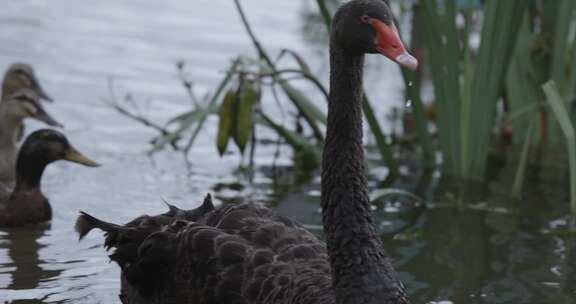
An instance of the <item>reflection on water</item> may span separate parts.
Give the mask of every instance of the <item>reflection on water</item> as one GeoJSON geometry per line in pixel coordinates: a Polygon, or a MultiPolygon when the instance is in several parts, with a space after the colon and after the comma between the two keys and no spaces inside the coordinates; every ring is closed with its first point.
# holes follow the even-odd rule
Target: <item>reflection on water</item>
{"type": "MultiPolygon", "coordinates": [[[[109,263],[102,245],[102,236],[94,232],[79,244],[72,228],[79,209],[114,222],[125,222],[143,213],[159,213],[164,211],[163,199],[185,208],[193,208],[210,190],[221,203],[240,196],[271,203],[280,213],[299,220],[320,235],[319,179],[317,175],[307,180],[295,180],[290,167],[290,154],[283,152],[273,168],[276,146],[262,146],[256,158],[257,169],[251,185],[242,170],[238,170],[239,157],[231,155],[219,159],[213,141],[215,130],[209,130],[198,141],[192,152],[193,166],[186,169],[178,154],[169,151],[146,157],[147,142],[153,133],[125,119],[103,104],[99,99],[108,95],[107,78],[113,76],[120,90],[132,91],[139,100],[150,102],[146,113],[160,121],[189,105],[177,79],[174,64],[179,59],[186,60],[197,89],[204,91],[214,86],[222,75],[221,70],[235,54],[252,52],[230,1],[194,0],[171,0],[169,5],[160,1],[120,0],[81,1],[71,0],[21,0],[4,2],[0,14],[0,70],[15,61],[27,61],[34,65],[45,88],[57,101],[47,109],[67,126],[64,131],[74,146],[105,165],[97,170],[72,169],[65,163],[51,164],[46,173],[42,188],[52,202],[54,217],[50,227],[0,231],[0,302],[25,303],[118,303],[119,275],[116,265],[109,263]]],[[[567,190],[545,180],[532,187],[525,200],[513,206],[507,198],[511,181],[499,180],[485,187],[487,195],[473,205],[455,200],[449,189],[434,197],[429,190],[438,183],[433,172],[423,174],[416,170],[400,182],[405,188],[427,198],[431,208],[406,208],[384,203],[376,212],[379,228],[415,303],[446,300],[458,303],[574,303],[576,299],[575,237],[561,229],[566,226],[567,190]]],[[[253,26],[263,42],[274,51],[288,46],[303,54],[320,73],[326,74],[326,54],[319,45],[310,48],[302,33],[302,10],[315,7],[313,1],[285,1],[252,0],[244,2],[253,26]]],[[[381,75],[398,75],[396,67],[376,58],[369,58],[368,92],[381,107],[381,118],[387,105],[400,104],[400,78],[382,79],[381,75]]],[[[385,174],[383,167],[373,166],[370,174],[373,188],[385,174]]],[[[29,131],[40,125],[32,123],[29,131]]]]}
{"type": "Polygon", "coordinates": [[[573,234],[565,234],[568,225],[566,188],[555,186],[534,186],[517,208],[513,207],[504,189],[511,187],[510,181],[497,181],[487,187],[493,193],[484,201],[463,204],[460,208],[443,205],[448,201],[446,197],[435,197],[435,208],[428,210],[410,230],[396,248],[401,254],[401,268],[414,289],[413,298],[422,301],[449,299],[455,303],[573,303],[576,297],[574,248],[576,241],[573,234]],[[483,208],[490,205],[490,210],[483,208]]]}
{"type": "Polygon", "coordinates": [[[42,268],[47,262],[40,259],[39,254],[39,250],[46,246],[39,243],[39,239],[44,235],[49,226],[42,225],[37,227],[6,229],[4,235],[0,236],[0,249],[6,249],[11,262],[2,265],[2,268],[13,269],[4,274],[9,274],[11,280],[6,289],[16,291],[22,295],[11,303],[44,303],[45,296],[40,298],[35,295],[34,290],[40,287],[40,282],[47,282],[53,280],[58,277],[62,270],[51,270],[42,268]]]}

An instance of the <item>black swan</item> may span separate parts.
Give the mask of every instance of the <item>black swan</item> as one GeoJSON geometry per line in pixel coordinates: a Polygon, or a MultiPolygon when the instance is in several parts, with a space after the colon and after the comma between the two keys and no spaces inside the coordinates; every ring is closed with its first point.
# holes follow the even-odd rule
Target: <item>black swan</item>
{"type": "Polygon", "coordinates": [[[409,303],[405,290],[396,274],[373,225],[365,175],[362,139],[362,77],[363,61],[365,53],[382,53],[406,68],[415,69],[418,62],[405,51],[393,22],[390,10],[383,0],[353,0],[341,6],[334,18],[331,36],[331,86],[326,143],[324,149],[322,173],[322,208],[326,245],[297,223],[273,213],[270,209],[250,203],[228,205],[215,209],[208,198],[199,210],[183,211],[171,206],[169,212],[158,216],[143,216],[123,226],[107,223],[84,213],[77,219],[76,228],[81,238],[95,227],[106,231],[106,247],[115,249],[111,257],[121,268],[121,299],[123,303],[391,303],[409,303]]]}
{"type": "Polygon", "coordinates": [[[54,130],[45,129],[34,132],[28,136],[18,154],[18,159],[16,165],[16,183],[14,188],[0,184],[0,227],[14,227],[40,223],[48,221],[52,218],[52,211],[49,202],[42,192],[40,186],[41,178],[45,168],[50,163],[59,160],[66,160],[93,167],[99,165],[84,156],[71,146],[65,136],[54,130]]]}

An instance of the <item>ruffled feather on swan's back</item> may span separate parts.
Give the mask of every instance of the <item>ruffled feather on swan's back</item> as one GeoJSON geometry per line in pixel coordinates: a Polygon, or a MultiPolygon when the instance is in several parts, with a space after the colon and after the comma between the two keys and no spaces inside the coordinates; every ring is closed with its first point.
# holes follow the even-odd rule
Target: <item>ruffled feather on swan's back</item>
{"type": "Polygon", "coordinates": [[[107,231],[106,245],[115,249],[111,257],[122,267],[122,301],[126,303],[335,303],[331,285],[330,270],[325,246],[315,236],[293,221],[274,214],[270,209],[249,203],[229,205],[210,211],[197,212],[196,219],[178,219],[173,214],[139,218],[124,226],[93,226],[107,231]]]}

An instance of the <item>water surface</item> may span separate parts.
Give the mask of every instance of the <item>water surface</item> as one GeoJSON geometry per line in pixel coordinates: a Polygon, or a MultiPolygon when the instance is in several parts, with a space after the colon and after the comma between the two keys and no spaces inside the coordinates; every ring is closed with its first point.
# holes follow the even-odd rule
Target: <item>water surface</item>
{"type": "MultiPolygon", "coordinates": [[[[78,149],[102,163],[102,168],[94,169],[58,162],[47,169],[42,188],[52,202],[55,217],[49,226],[0,231],[0,300],[16,303],[118,303],[119,269],[109,262],[102,245],[102,235],[94,232],[79,244],[72,227],[80,209],[114,222],[125,222],[140,214],[164,212],[163,199],[187,208],[195,207],[207,192],[215,193],[218,202],[239,196],[275,205],[279,213],[298,219],[316,232],[320,232],[318,176],[302,184],[292,185],[290,153],[285,148],[277,162],[280,170],[272,170],[275,146],[259,148],[256,162],[258,170],[251,185],[238,167],[242,160],[236,154],[220,158],[214,146],[215,128],[210,128],[200,137],[191,154],[192,167],[185,166],[180,154],[168,151],[147,157],[148,141],[155,133],[119,115],[100,100],[109,96],[109,78],[113,79],[117,95],[132,92],[150,118],[160,121],[188,107],[190,103],[177,79],[174,63],[184,59],[200,96],[216,85],[233,55],[252,54],[252,48],[242,28],[231,1],[187,0],[156,1],[124,0],[79,1],[75,0],[21,0],[4,2],[0,15],[0,68],[4,69],[14,61],[26,61],[34,66],[45,88],[57,101],[47,109],[66,126],[64,132],[78,149]]],[[[450,195],[431,196],[425,191],[420,192],[435,207],[425,211],[387,206],[377,211],[379,228],[415,303],[431,301],[451,301],[455,303],[574,303],[576,299],[575,238],[551,232],[565,225],[567,194],[557,180],[534,188],[518,208],[511,208],[506,196],[510,183],[504,179],[492,184],[486,201],[505,207],[494,211],[456,207],[450,195]]],[[[326,81],[327,64],[325,48],[302,33],[302,13],[315,5],[310,0],[294,1],[247,0],[244,7],[259,37],[273,53],[287,46],[303,54],[326,81]]],[[[401,80],[396,67],[379,58],[369,58],[367,90],[376,101],[381,119],[390,106],[401,104],[401,80]]],[[[374,166],[371,170],[372,186],[387,173],[384,167],[374,166]]],[[[418,172],[402,184],[411,185],[419,180],[418,172]]],[[[41,124],[31,123],[28,130],[39,128],[41,124]]],[[[273,105],[273,101],[265,100],[265,105],[273,105]]]]}

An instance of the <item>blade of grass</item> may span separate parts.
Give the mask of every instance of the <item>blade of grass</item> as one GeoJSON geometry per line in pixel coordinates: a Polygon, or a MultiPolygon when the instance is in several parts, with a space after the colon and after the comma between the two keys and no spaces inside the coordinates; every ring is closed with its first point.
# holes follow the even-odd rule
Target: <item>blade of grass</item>
{"type": "Polygon", "coordinates": [[[574,216],[576,216],[576,138],[574,126],[566,108],[557,86],[554,81],[550,81],[545,84],[542,87],[554,114],[563,132],[567,144],[569,161],[570,181],[570,192],[571,210],[574,216]]]}
{"type": "Polygon", "coordinates": [[[504,78],[516,43],[519,31],[528,2],[524,0],[511,0],[507,1],[489,0],[485,4],[483,29],[480,48],[473,80],[472,95],[468,119],[464,122],[467,126],[465,137],[467,141],[466,158],[466,165],[463,176],[473,179],[482,180],[484,176],[493,127],[495,121],[496,105],[502,91],[504,78]]]}
{"type": "Polygon", "coordinates": [[[278,79],[287,81],[291,79],[287,77],[280,77],[286,74],[294,74],[292,79],[297,76],[304,80],[308,80],[320,91],[327,101],[329,97],[328,91],[326,89],[319,79],[314,75],[301,69],[281,69],[283,70],[278,70],[274,72],[267,72],[269,73],[263,72],[259,73],[259,77],[263,78],[264,77],[269,77],[273,79],[278,79]]]}
{"type": "MultiPolygon", "coordinates": [[[[569,78],[566,73],[567,67],[567,60],[568,38],[573,22],[573,13],[576,1],[572,0],[558,0],[556,1],[548,1],[544,4],[548,11],[545,22],[549,22],[552,29],[551,36],[551,42],[552,46],[550,63],[550,79],[555,81],[560,91],[561,95],[566,96],[571,88],[569,88],[569,78]]],[[[549,143],[556,146],[563,141],[561,136],[560,127],[555,121],[554,114],[548,112],[549,121],[548,134],[549,143]]]]}
{"type": "Polygon", "coordinates": [[[316,146],[310,143],[307,139],[296,133],[283,127],[279,124],[275,123],[272,119],[264,113],[258,112],[255,118],[256,122],[272,129],[287,143],[292,146],[295,153],[299,155],[303,161],[303,168],[309,170],[317,168],[319,165],[321,156],[320,149],[316,146]]]}
{"type": "Polygon", "coordinates": [[[471,105],[473,97],[472,93],[474,70],[475,72],[475,62],[472,58],[472,54],[470,44],[468,40],[471,33],[471,20],[470,12],[465,12],[465,26],[462,40],[463,40],[463,67],[462,97],[461,115],[460,124],[462,129],[460,133],[461,138],[462,160],[461,166],[463,172],[467,172],[470,161],[468,148],[469,134],[469,128],[468,121],[470,120],[471,110],[471,105]]]}
{"type": "Polygon", "coordinates": [[[301,113],[306,116],[310,118],[310,124],[315,124],[316,120],[324,125],[325,125],[327,120],[325,115],[306,95],[299,90],[295,88],[286,81],[284,80],[279,80],[279,84],[301,113]]]}
{"type": "Polygon", "coordinates": [[[310,70],[309,66],[302,56],[295,51],[290,49],[282,49],[282,50],[279,55],[277,61],[278,61],[286,54],[290,55],[296,62],[300,68],[301,72],[307,74],[312,74],[311,70],[310,70]]]}
{"type": "Polygon", "coordinates": [[[566,83],[564,75],[566,69],[568,41],[569,32],[573,23],[574,8],[576,7],[576,1],[572,0],[557,0],[557,14],[555,14],[555,18],[556,22],[555,26],[554,35],[553,50],[551,68],[551,79],[555,81],[559,87],[560,91],[562,94],[566,93],[568,83],[566,83]]]}
{"type": "Polygon", "coordinates": [[[514,144],[522,144],[527,135],[527,131],[536,117],[539,106],[539,100],[542,93],[538,89],[540,85],[533,66],[531,57],[532,47],[534,40],[534,36],[530,31],[530,27],[528,15],[526,15],[521,29],[519,35],[515,52],[506,77],[506,92],[507,100],[509,105],[508,122],[511,123],[514,144]]]}
{"type": "Polygon", "coordinates": [[[460,113],[461,113],[460,90],[458,75],[458,68],[460,57],[457,43],[455,18],[454,1],[448,0],[446,4],[450,9],[441,14],[439,5],[437,1],[420,1],[422,12],[423,27],[428,61],[433,76],[432,78],[434,89],[437,112],[437,122],[440,148],[443,156],[443,171],[448,174],[459,175],[463,173],[461,158],[460,113]]]}
{"type": "Polygon", "coordinates": [[[514,177],[512,189],[512,194],[514,198],[519,199],[521,198],[525,179],[525,173],[527,165],[529,148],[532,142],[534,123],[535,120],[533,120],[528,129],[521,152],[519,161],[515,176],[514,177]]]}
{"type": "Polygon", "coordinates": [[[571,88],[570,95],[573,99],[575,99],[574,103],[576,103],[576,37],[572,40],[572,45],[570,53],[572,54],[571,59],[570,78],[569,85],[570,90],[571,88]]]}
{"type": "Polygon", "coordinates": [[[323,20],[328,31],[329,32],[330,32],[331,24],[331,15],[326,5],[325,0],[317,0],[318,7],[323,20]]]}

